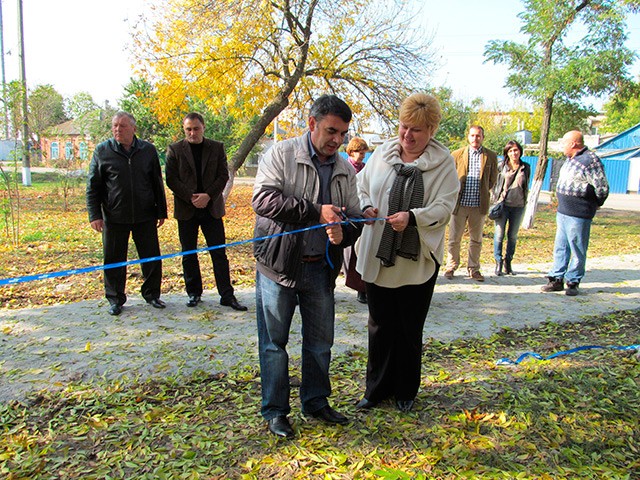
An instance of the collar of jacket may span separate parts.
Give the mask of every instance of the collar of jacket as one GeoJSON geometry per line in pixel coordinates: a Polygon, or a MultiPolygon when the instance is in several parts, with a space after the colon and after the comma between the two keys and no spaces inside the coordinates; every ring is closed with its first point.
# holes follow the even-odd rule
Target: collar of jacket
{"type": "MultiPolygon", "coordinates": [[[[117,152],[122,154],[126,154],[124,147],[112,137],[110,140],[110,144],[112,149],[117,152]]],[[[131,149],[129,153],[132,153],[139,149],[139,142],[138,137],[134,135],[133,141],[131,147],[131,149]]]]}

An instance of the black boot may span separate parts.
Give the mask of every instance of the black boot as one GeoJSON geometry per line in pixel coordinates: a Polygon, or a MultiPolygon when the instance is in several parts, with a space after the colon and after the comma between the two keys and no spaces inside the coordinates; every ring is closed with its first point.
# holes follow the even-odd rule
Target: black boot
{"type": "Polygon", "coordinates": [[[505,270],[504,268],[505,274],[514,275],[516,274],[512,271],[511,259],[505,259],[504,264],[505,270]]]}
{"type": "Polygon", "coordinates": [[[495,274],[497,276],[503,276],[503,261],[496,261],[495,274]]]}

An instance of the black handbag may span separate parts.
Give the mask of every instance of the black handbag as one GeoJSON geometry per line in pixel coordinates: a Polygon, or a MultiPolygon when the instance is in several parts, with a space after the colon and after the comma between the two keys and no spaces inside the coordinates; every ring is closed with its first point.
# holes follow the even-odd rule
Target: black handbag
{"type": "Polygon", "coordinates": [[[497,220],[501,218],[504,214],[504,201],[501,201],[492,206],[489,211],[488,215],[489,219],[493,220],[497,220]]]}
{"type": "Polygon", "coordinates": [[[508,184],[506,184],[506,188],[503,189],[499,198],[503,198],[502,199],[490,207],[488,214],[489,219],[494,220],[494,221],[500,219],[504,214],[504,199],[511,185],[515,180],[517,175],[517,171],[508,184]],[[504,193],[504,195],[501,194],[504,193]]]}

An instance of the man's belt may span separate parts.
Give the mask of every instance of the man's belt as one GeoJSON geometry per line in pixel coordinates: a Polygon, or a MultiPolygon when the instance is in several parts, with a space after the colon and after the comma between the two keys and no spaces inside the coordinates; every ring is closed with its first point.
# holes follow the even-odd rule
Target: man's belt
{"type": "Polygon", "coordinates": [[[325,257],[322,255],[317,255],[313,256],[303,256],[302,258],[302,262],[308,263],[312,262],[316,262],[321,260],[325,257]]]}

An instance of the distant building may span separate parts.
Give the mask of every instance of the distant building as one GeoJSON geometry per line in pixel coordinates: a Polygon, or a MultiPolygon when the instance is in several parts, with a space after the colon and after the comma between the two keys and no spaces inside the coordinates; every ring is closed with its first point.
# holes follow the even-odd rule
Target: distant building
{"type": "Polygon", "coordinates": [[[629,192],[640,193],[640,123],[633,127],[605,141],[593,149],[603,161],[605,165],[605,171],[613,193],[625,193],[629,192]]]}
{"type": "Polygon", "coordinates": [[[44,132],[40,140],[40,145],[43,156],[43,162],[51,166],[55,166],[61,160],[70,160],[74,159],[84,161],[88,160],[91,153],[95,146],[89,134],[83,131],[76,122],[75,120],[70,120],[61,124],[51,127],[44,132]]]}
{"type": "Polygon", "coordinates": [[[525,145],[533,143],[532,142],[532,132],[529,130],[520,130],[514,133],[514,135],[516,139],[521,145],[525,145]]]}
{"type": "Polygon", "coordinates": [[[15,160],[21,156],[22,141],[17,139],[9,139],[7,140],[0,140],[0,161],[15,160]]]}

